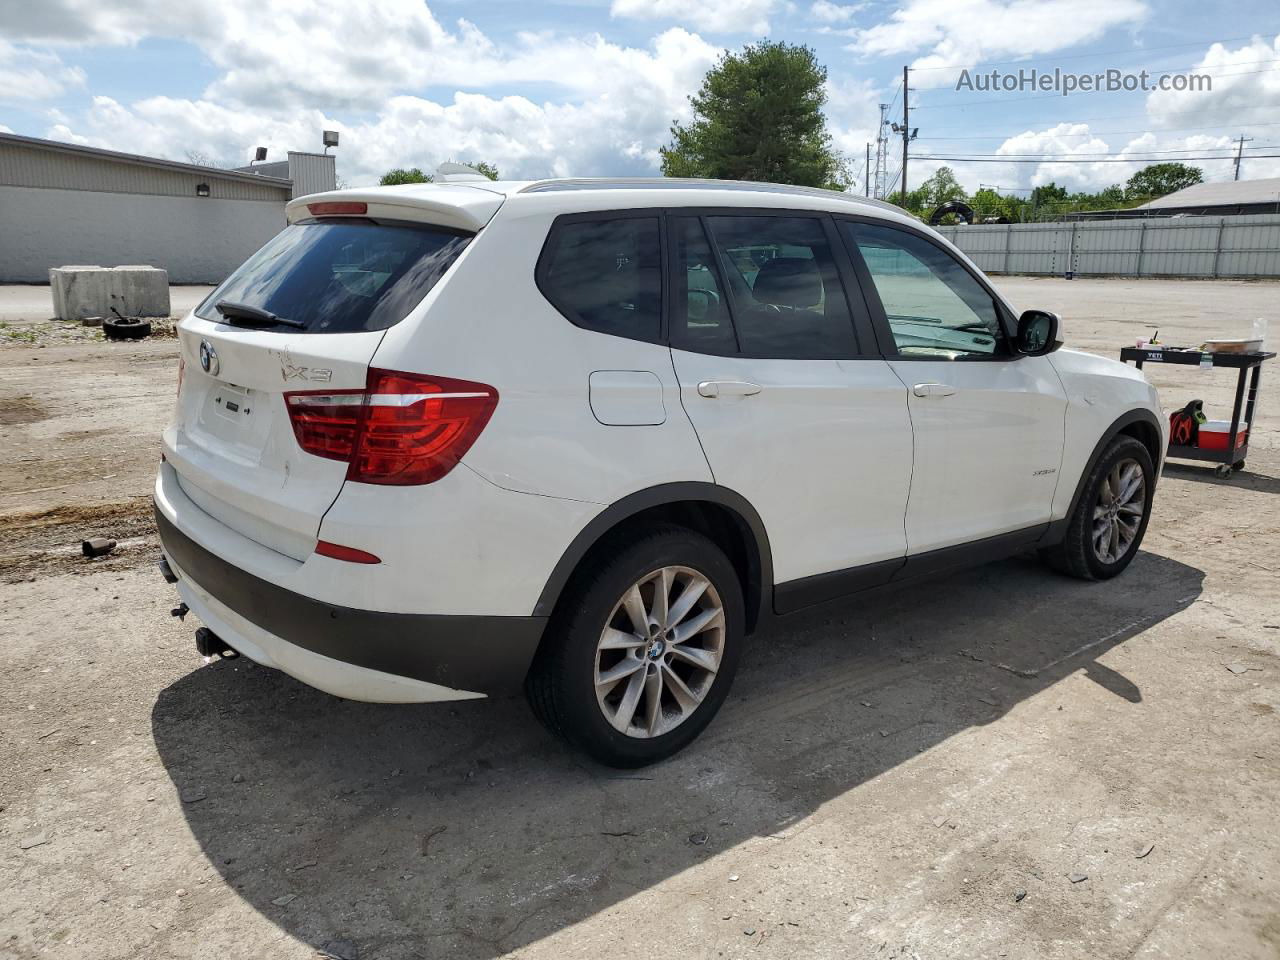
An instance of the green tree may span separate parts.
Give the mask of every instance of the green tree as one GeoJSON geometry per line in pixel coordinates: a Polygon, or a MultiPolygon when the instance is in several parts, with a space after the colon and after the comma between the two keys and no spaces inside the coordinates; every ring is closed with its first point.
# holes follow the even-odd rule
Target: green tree
{"type": "MultiPolygon", "coordinates": [[[[396,168],[389,171],[380,178],[380,185],[386,186],[417,183],[432,183],[434,179],[433,175],[424,173],[419,167],[411,168],[396,168]]],[[[463,164],[485,176],[490,180],[499,180],[499,171],[495,166],[485,161],[474,161],[463,164]]]]}
{"type": "Polygon", "coordinates": [[[1042,207],[1059,208],[1066,202],[1068,195],[1066,188],[1057,186],[1056,183],[1051,183],[1035,187],[1031,192],[1030,201],[1032,207],[1038,209],[1042,207]]]}
{"type": "Polygon", "coordinates": [[[1165,162],[1148,165],[1136,173],[1125,184],[1125,197],[1132,198],[1149,199],[1163,196],[1203,182],[1203,171],[1199,168],[1178,162],[1165,162]]]}
{"type": "Polygon", "coordinates": [[[1017,198],[1001,194],[996,190],[988,187],[977,190],[969,202],[975,213],[975,218],[977,222],[990,218],[996,218],[1003,217],[1011,221],[1015,220],[1020,212],[1021,205],[1017,198]]]}
{"type": "Polygon", "coordinates": [[[695,117],[686,125],[675,121],[671,128],[672,141],[661,149],[662,169],[665,176],[747,180],[846,189],[850,179],[846,166],[833,149],[824,114],[826,71],[810,48],[779,42],[763,41],[746,46],[740,53],[726,52],[707,74],[698,92],[689,98],[695,117]]]}
{"type": "Polygon", "coordinates": [[[396,168],[389,171],[382,176],[379,182],[381,186],[387,186],[417,183],[432,183],[432,177],[424,173],[420,168],[414,167],[412,168],[396,168]]]}
{"type": "Polygon", "coordinates": [[[950,167],[942,166],[915,190],[908,192],[907,201],[909,210],[925,218],[941,204],[954,200],[967,200],[967,194],[950,167]]]}
{"type": "Polygon", "coordinates": [[[500,180],[499,171],[495,166],[485,161],[466,162],[465,164],[492,181],[500,180]]]}

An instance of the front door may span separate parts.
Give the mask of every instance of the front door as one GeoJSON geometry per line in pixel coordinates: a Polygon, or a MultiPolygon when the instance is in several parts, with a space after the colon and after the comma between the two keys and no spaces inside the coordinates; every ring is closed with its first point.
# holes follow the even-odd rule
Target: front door
{"type": "Polygon", "coordinates": [[[921,233],[879,223],[841,220],[840,227],[851,253],[860,256],[868,302],[890,365],[908,391],[915,450],[906,528],[909,556],[1047,524],[1063,448],[1066,395],[1047,357],[1030,358],[1013,352],[1002,308],[978,278],[946,248],[921,233]]]}
{"type": "Polygon", "coordinates": [[[758,510],[770,540],[779,609],[836,596],[857,581],[850,568],[873,565],[887,577],[905,557],[904,519],[912,456],[906,389],[880,356],[864,357],[833,252],[839,245],[832,223],[823,216],[782,213],[770,216],[725,215],[669,217],[672,261],[670,337],[682,402],[698,434],[716,481],[742,494],[758,510]]]}

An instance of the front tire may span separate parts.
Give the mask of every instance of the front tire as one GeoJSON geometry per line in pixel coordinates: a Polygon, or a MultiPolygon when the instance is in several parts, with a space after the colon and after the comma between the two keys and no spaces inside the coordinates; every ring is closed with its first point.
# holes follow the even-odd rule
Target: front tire
{"type": "Polygon", "coordinates": [[[706,537],[685,528],[664,525],[631,541],[614,541],[614,549],[578,574],[568,589],[526,681],[526,693],[533,710],[547,728],[603,764],[629,769],[671,757],[698,736],[713,718],[727,696],[737,665],[744,629],[744,603],[737,573],[723,552],[706,537]]]}
{"type": "Polygon", "coordinates": [[[1150,454],[1144,445],[1133,437],[1121,435],[1109,443],[1090,471],[1062,542],[1041,552],[1042,557],[1057,571],[1085,580],[1103,580],[1116,576],[1126,568],[1138,551],[1149,520],[1155,473],[1150,454]]]}

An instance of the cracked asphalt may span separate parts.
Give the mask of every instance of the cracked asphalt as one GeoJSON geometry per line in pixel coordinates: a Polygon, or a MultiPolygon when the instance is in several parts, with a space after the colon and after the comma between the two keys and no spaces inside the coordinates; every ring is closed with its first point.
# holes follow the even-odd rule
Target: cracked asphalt
{"type": "MultiPolygon", "coordinates": [[[[1143,551],[1123,578],[1100,585],[1064,580],[1028,556],[794,616],[750,639],[732,697],[706,734],[678,758],[626,773],[590,765],[544,734],[520,700],[391,707],[339,701],[242,659],[201,665],[186,624],[168,616],[175,596],[149,565],[155,542],[132,526],[118,556],[95,565],[73,555],[92,522],[134,524],[137,510],[93,505],[145,494],[159,424],[132,422],[113,446],[85,437],[86,380],[73,374],[108,358],[142,415],[156,419],[172,399],[172,370],[160,342],[103,354],[103,344],[0,347],[0,410],[17,411],[4,422],[0,602],[0,958],[312,958],[319,952],[368,958],[947,958],[1280,958],[1280,599],[1280,464],[1270,368],[1246,471],[1221,482],[1200,466],[1167,467],[1143,551]],[[96,449],[116,479],[51,477],[38,458],[96,449]],[[38,418],[19,399],[32,383],[46,384],[38,418]],[[72,511],[34,520],[25,506],[58,507],[72,511]]],[[[1247,332],[1253,317],[1280,301],[1275,283],[998,279],[1017,304],[1061,310],[1069,343],[1109,354],[1158,325],[1167,344],[1247,332]]],[[[1151,370],[1169,408],[1197,395],[1219,409],[1230,402],[1231,376],[1151,370]]]]}

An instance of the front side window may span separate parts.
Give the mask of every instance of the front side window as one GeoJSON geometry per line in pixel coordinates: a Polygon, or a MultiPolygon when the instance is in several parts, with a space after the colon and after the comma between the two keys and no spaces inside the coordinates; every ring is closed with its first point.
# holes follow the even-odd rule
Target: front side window
{"type": "Polygon", "coordinates": [[[855,357],[858,353],[848,306],[822,222],[817,218],[777,216],[713,216],[705,220],[717,249],[741,354],[766,358],[818,359],[855,357]]]}
{"type": "Polygon", "coordinates": [[[573,220],[557,224],[549,239],[540,268],[540,286],[545,296],[574,324],[592,331],[653,342],[661,340],[661,254],[658,217],[616,217],[603,219],[573,220]]]}
{"type": "Polygon", "coordinates": [[[469,237],[437,227],[346,219],[298,223],[288,226],[228,277],[196,310],[197,316],[217,322],[223,320],[215,305],[224,301],[263,310],[294,323],[276,328],[293,333],[338,333],[383,330],[399,322],[424,298],[469,242],[469,237]]]}
{"type": "Polygon", "coordinates": [[[925,239],[907,231],[879,225],[842,221],[840,227],[849,243],[860,251],[880,299],[899,354],[910,358],[958,359],[1008,354],[995,302],[981,284],[950,254],[925,239]]]}

